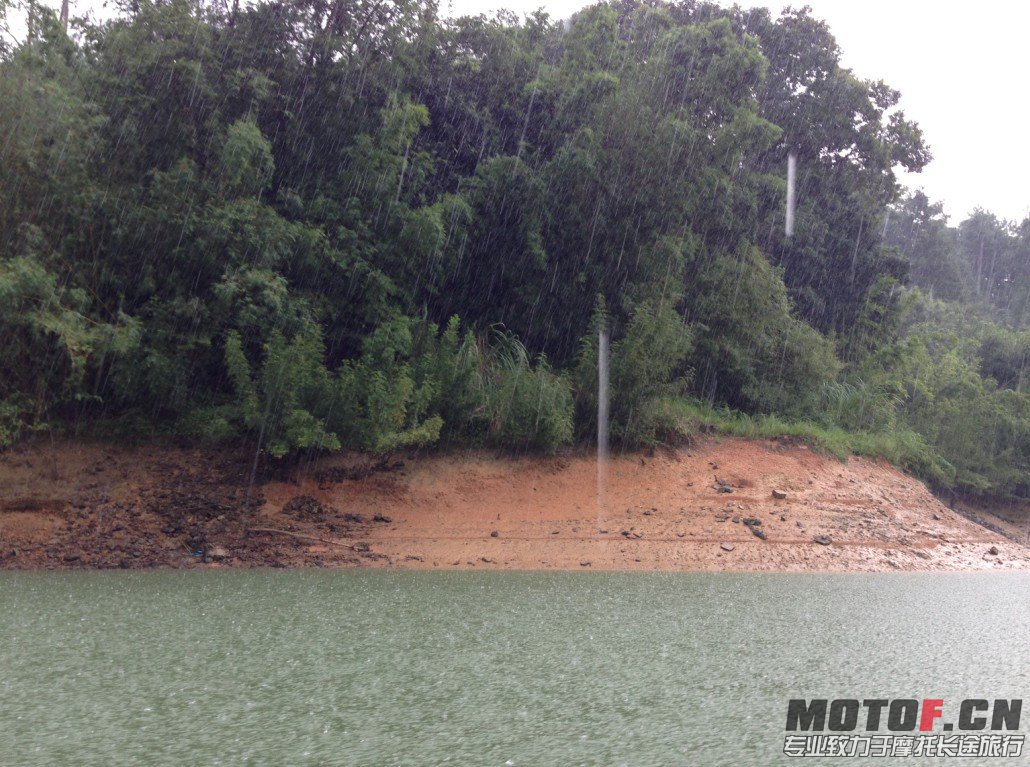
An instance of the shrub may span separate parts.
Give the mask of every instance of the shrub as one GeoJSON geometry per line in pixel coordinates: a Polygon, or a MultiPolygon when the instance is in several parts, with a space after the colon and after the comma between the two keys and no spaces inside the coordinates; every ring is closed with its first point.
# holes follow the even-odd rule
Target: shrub
{"type": "MultiPolygon", "coordinates": [[[[692,348],[692,331],[668,304],[646,299],[634,309],[623,335],[610,346],[610,432],[612,439],[628,446],[657,444],[663,437],[676,431],[676,426],[663,402],[664,398],[682,392],[686,387],[690,371],[683,365],[692,348]]],[[[580,435],[586,438],[597,432],[599,332],[609,321],[603,302],[599,300],[590,329],[581,341],[575,370],[577,423],[580,435]]]]}
{"type": "Polygon", "coordinates": [[[533,364],[525,347],[511,335],[497,333],[492,348],[484,349],[477,375],[477,386],[482,406],[476,409],[485,421],[487,439],[491,444],[518,449],[535,449],[551,452],[571,442],[573,437],[573,403],[570,385],[564,377],[553,372],[543,354],[533,364]]]}

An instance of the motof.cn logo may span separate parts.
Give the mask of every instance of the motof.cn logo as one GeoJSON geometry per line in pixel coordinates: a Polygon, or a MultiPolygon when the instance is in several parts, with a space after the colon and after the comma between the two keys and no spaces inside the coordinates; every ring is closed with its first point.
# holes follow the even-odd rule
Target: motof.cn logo
{"type": "Polygon", "coordinates": [[[787,706],[784,754],[791,757],[815,756],[878,757],[1020,757],[1022,753],[1025,735],[1012,732],[1019,729],[1023,699],[1002,699],[970,698],[951,705],[941,698],[912,698],[893,699],[791,699],[787,706]]]}

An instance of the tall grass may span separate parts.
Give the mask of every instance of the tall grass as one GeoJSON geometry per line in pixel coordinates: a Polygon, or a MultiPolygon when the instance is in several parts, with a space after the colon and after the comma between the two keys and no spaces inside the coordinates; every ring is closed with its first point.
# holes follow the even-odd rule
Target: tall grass
{"type": "Polygon", "coordinates": [[[666,399],[664,406],[667,420],[666,429],[679,435],[682,440],[699,434],[712,433],[751,439],[795,439],[843,461],[850,455],[882,458],[913,473],[936,486],[944,488],[953,486],[956,470],[915,432],[904,428],[876,430],[849,430],[805,420],[791,420],[775,414],[752,415],[724,408],[716,408],[689,398],[666,399]]]}

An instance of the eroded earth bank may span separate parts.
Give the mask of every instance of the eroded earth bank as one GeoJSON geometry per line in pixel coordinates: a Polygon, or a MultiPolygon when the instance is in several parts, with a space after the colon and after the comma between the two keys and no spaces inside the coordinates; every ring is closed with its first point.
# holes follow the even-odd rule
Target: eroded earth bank
{"type": "Polygon", "coordinates": [[[856,457],[844,463],[796,444],[716,439],[679,451],[613,457],[605,503],[598,504],[597,464],[592,456],[511,458],[480,452],[419,457],[399,456],[375,467],[356,457],[334,456],[287,467],[262,467],[252,483],[253,455],[222,450],[186,448],[163,442],[134,445],[40,440],[0,454],[0,567],[7,569],[134,568],[197,568],[281,566],[538,569],[797,571],[973,570],[1030,568],[1027,506],[951,510],[917,481],[884,463],[856,457]]]}

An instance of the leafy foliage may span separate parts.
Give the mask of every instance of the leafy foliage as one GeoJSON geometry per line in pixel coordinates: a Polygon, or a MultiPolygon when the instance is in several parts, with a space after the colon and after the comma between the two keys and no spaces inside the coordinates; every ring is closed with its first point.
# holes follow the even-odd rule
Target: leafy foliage
{"type": "Polygon", "coordinates": [[[110,22],[79,21],[66,33],[52,11],[31,0],[26,40],[0,46],[0,363],[0,445],[46,423],[111,416],[210,437],[255,439],[269,455],[342,448],[383,453],[443,442],[552,451],[596,429],[597,335],[603,324],[611,333],[611,434],[625,445],[650,445],[688,432],[700,409],[759,434],[804,423],[833,435],[857,435],[851,449],[879,451],[933,479],[977,492],[1028,493],[1026,358],[1030,221],[1017,225],[980,210],[954,228],[925,195],[899,200],[896,169],[918,170],[931,160],[918,127],[899,109],[900,93],[846,69],[830,30],[806,8],[780,13],[703,2],[600,2],[559,23],[542,13],[441,19],[432,0],[208,4],[163,0],[123,4],[110,22]],[[782,233],[787,153],[799,158],[795,235],[782,233]]]}

